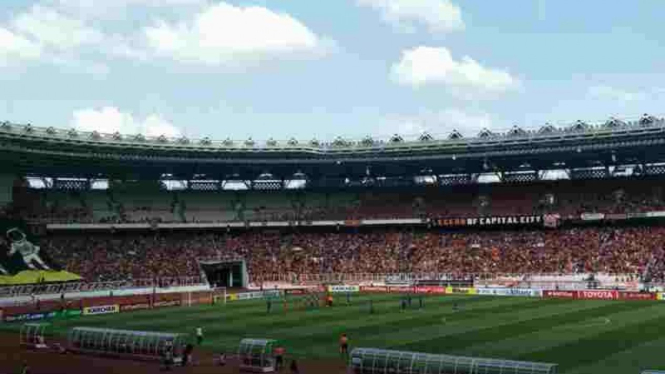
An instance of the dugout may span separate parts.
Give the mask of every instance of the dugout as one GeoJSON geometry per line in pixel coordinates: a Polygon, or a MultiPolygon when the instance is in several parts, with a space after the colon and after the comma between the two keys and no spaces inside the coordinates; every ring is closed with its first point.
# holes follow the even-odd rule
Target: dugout
{"type": "Polygon", "coordinates": [[[46,348],[46,338],[51,332],[51,323],[26,323],[21,326],[20,333],[20,345],[25,347],[36,348],[46,348]]]}
{"type": "Polygon", "coordinates": [[[245,371],[260,372],[275,372],[275,359],[273,353],[274,348],[279,344],[276,340],[268,339],[242,339],[239,345],[238,352],[238,358],[240,362],[240,369],[245,371]]]}
{"type": "Polygon", "coordinates": [[[183,334],[151,332],[88,327],[73,327],[68,334],[68,349],[77,352],[131,357],[143,359],[161,359],[170,343],[176,363],[181,360],[181,355],[188,341],[187,335],[183,334]]]}
{"type": "Polygon", "coordinates": [[[515,361],[496,359],[475,358],[437,354],[431,354],[367,348],[356,348],[351,352],[349,366],[352,373],[357,374],[481,374],[557,374],[557,364],[515,361]]]}

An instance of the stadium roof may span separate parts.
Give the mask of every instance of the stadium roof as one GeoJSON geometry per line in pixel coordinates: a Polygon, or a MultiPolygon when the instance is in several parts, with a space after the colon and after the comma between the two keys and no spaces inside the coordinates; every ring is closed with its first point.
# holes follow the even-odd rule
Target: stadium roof
{"type": "Polygon", "coordinates": [[[396,134],[386,141],[377,141],[370,137],[357,140],[338,138],[331,142],[286,140],[258,142],[250,139],[244,141],[155,137],[65,130],[4,122],[0,124],[0,158],[11,171],[22,174],[91,177],[154,179],[167,173],[185,179],[193,179],[196,174],[209,178],[251,180],[265,174],[278,179],[289,179],[298,174],[312,180],[348,178],[358,179],[370,176],[385,178],[410,178],[414,176],[474,173],[585,168],[631,163],[644,165],[665,162],[665,120],[645,115],[639,121],[626,122],[616,119],[593,125],[580,121],[563,128],[546,125],[535,131],[528,131],[516,126],[503,134],[484,130],[474,137],[466,138],[456,130],[441,140],[424,133],[418,140],[408,141],[396,134]]]}

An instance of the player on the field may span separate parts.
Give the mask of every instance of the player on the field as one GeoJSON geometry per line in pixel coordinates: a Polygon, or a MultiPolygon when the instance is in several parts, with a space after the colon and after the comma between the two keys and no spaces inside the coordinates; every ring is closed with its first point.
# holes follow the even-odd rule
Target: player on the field
{"type": "Polygon", "coordinates": [[[272,300],[269,298],[267,298],[266,301],[266,311],[268,315],[271,311],[272,307],[272,300]]]}
{"type": "Polygon", "coordinates": [[[400,300],[401,306],[401,310],[403,311],[405,310],[407,305],[407,302],[405,298],[406,297],[402,297],[400,300]]]}
{"type": "Polygon", "coordinates": [[[349,354],[348,353],[348,338],[346,334],[344,332],[339,339],[340,350],[340,354],[345,355],[349,354]]]}
{"type": "Polygon", "coordinates": [[[369,302],[369,313],[372,314],[374,313],[373,302],[374,301],[370,299],[369,302]]]}
{"type": "Polygon", "coordinates": [[[346,301],[347,305],[350,305],[350,292],[347,292],[346,295],[346,301]]]}
{"type": "Polygon", "coordinates": [[[423,307],[423,296],[421,295],[419,295],[419,309],[422,309],[423,307]]]}
{"type": "Polygon", "coordinates": [[[197,327],[196,330],[196,334],[197,344],[200,345],[202,344],[203,338],[203,330],[201,327],[197,327]]]}

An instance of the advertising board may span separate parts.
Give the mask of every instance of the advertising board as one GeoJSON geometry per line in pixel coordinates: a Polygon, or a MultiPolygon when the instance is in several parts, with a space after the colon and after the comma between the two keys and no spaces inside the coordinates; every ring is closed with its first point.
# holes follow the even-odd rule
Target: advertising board
{"type": "Polygon", "coordinates": [[[442,286],[418,286],[412,288],[413,292],[417,293],[432,294],[445,294],[446,292],[446,288],[442,286]]]}
{"type": "Polygon", "coordinates": [[[181,301],[179,300],[167,300],[163,301],[157,301],[153,303],[153,307],[155,308],[164,307],[179,306],[181,305],[181,301]]]}
{"type": "Polygon", "coordinates": [[[121,310],[118,304],[117,304],[112,305],[96,306],[91,307],[87,307],[83,308],[83,315],[95,315],[106,314],[117,313],[121,310]]]}
{"type": "Polygon", "coordinates": [[[547,291],[543,291],[543,297],[546,298],[568,298],[572,299],[576,297],[576,293],[575,291],[571,291],[549,290],[545,290],[547,291]]]}
{"type": "Polygon", "coordinates": [[[120,307],[120,311],[123,312],[133,311],[137,310],[141,310],[150,309],[150,304],[148,303],[138,303],[134,304],[130,304],[122,305],[120,307]]]}
{"type": "Polygon", "coordinates": [[[250,292],[240,293],[236,294],[237,300],[243,300],[258,299],[266,297],[277,297],[281,295],[281,291],[279,290],[270,290],[268,291],[262,291],[250,292]]]}
{"type": "Polygon", "coordinates": [[[284,292],[288,295],[302,295],[306,293],[304,289],[288,289],[284,292]]]}
{"type": "Polygon", "coordinates": [[[620,292],[619,294],[619,298],[625,300],[656,300],[657,298],[655,293],[643,292],[629,292],[625,291],[627,292],[620,292]]]}
{"type": "Polygon", "coordinates": [[[52,318],[56,316],[56,312],[46,312],[44,313],[30,313],[14,315],[8,315],[4,317],[4,321],[7,322],[30,321],[46,319],[47,318],[52,318]]]}
{"type": "Polygon", "coordinates": [[[447,294],[458,294],[475,295],[476,293],[476,289],[472,287],[446,287],[445,292],[447,294]]]}
{"type": "Polygon", "coordinates": [[[599,299],[604,300],[619,299],[619,292],[614,290],[581,290],[577,292],[577,298],[582,299],[599,299]]]}
{"type": "Polygon", "coordinates": [[[363,286],[359,289],[363,292],[389,292],[389,287],[385,286],[363,286]]]}
{"type": "Polygon", "coordinates": [[[360,287],[356,285],[331,285],[333,286],[328,286],[328,287],[327,291],[331,293],[355,293],[360,291],[360,287]]]}
{"type": "Polygon", "coordinates": [[[538,297],[542,294],[540,290],[520,288],[477,288],[476,291],[478,295],[508,296],[533,297],[538,297]]]}

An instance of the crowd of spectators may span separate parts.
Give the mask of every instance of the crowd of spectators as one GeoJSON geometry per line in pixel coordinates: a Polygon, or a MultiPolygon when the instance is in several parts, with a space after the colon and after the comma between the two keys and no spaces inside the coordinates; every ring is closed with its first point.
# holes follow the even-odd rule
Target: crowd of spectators
{"type": "Polygon", "coordinates": [[[247,260],[248,270],[253,279],[267,279],[276,274],[433,272],[456,274],[509,273],[559,273],[564,274],[594,272],[648,275],[662,281],[665,274],[665,227],[625,227],[621,228],[586,228],[522,231],[424,231],[379,229],[367,232],[287,233],[258,231],[238,233],[167,232],[131,233],[127,232],[86,234],[54,234],[42,240],[42,247],[68,270],[81,275],[87,281],[121,280],[156,277],[200,276],[198,259],[216,257],[239,257],[247,260]]]}

